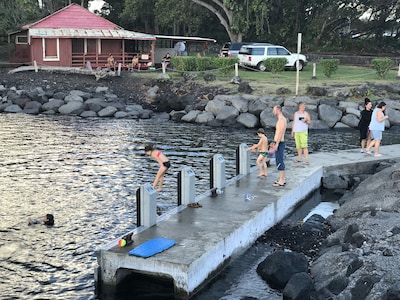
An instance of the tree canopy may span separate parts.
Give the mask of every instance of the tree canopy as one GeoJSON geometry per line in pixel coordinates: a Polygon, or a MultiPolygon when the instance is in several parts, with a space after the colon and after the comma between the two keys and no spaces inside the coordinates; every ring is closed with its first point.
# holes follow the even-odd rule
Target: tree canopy
{"type": "MultiPolygon", "coordinates": [[[[297,42],[297,35],[300,31],[303,36],[303,47],[308,51],[340,52],[347,51],[362,53],[373,52],[397,52],[399,44],[400,1],[390,0],[228,0],[107,0],[101,10],[96,13],[129,30],[168,35],[181,35],[210,37],[216,39],[221,43],[228,41],[240,41],[269,42],[294,47],[297,42]]],[[[40,6],[38,0],[2,0],[0,4],[0,34],[3,35],[16,30],[22,25],[39,19],[73,2],[88,8],[89,0],[42,0],[40,6]]]]}

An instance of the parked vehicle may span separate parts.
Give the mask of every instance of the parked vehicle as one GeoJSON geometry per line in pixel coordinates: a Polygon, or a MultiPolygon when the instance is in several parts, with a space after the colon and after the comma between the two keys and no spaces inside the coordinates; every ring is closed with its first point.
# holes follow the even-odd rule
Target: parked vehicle
{"type": "Polygon", "coordinates": [[[243,45],[248,45],[252,43],[248,42],[235,43],[228,42],[224,44],[220,51],[220,57],[237,57],[238,54],[240,49],[243,45]]]}
{"type": "Polygon", "coordinates": [[[256,68],[261,71],[265,71],[266,69],[264,61],[269,58],[276,58],[283,57],[287,59],[288,63],[286,64],[286,68],[292,68],[296,69],[297,59],[299,62],[299,70],[301,71],[306,66],[307,62],[306,56],[302,54],[293,54],[284,47],[276,45],[263,45],[255,44],[253,45],[246,45],[242,46],[239,52],[238,56],[240,65],[245,66],[256,68]]]}
{"type": "Polygon", "coordinates": [[[234,43],[228,42],[224,44],[220,51],[220,56],[223,57],[237,57],[239,52],[240,48],[245,45],[273,45],[269,43],[247,42],[234,43]]]}

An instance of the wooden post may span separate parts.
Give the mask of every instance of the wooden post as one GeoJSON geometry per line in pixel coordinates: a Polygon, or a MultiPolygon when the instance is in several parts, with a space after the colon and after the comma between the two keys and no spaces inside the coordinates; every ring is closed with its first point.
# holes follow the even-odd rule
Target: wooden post
{"type": "Polygon", "coordinates": [[[400,79],[400,63],[399,66],[397,75],[397,79],[400,79]]]}
{"type": "Polygon", "coordinates": [[[118,68],[117,75],[120,76],[121,74],[121,68],[122,64],[120,63],[118,64],[118,68]]]}
{"type": "Polygon", "coordinates": [[[312,79],[316,79],[316,63],[313,63],[313,72],[312,79]]]}
{"type": "Polygon", "coordinates": [[[296,71],[296,96],[298,96],[299,84],[299,55],[301,51],[301,45],[302,37],[302,33],[298,33],[298,41],[297,54],[296,71]]]}

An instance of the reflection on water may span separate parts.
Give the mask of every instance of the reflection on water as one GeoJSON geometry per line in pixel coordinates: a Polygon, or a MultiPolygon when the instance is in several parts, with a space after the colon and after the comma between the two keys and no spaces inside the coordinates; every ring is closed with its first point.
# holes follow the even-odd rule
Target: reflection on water
{"type": "MultiPolygon", "coordinates": [[[[7,115],[1,114],[0,119],[0,170],[1,178],[0,219],[0,299],[9,299],[12,294],[18,299],[94,299],[94,268],[97,264],[94,252],[104,244],[134,228],[136,217],[135,194],[138,187],[145,183],[151,183],[158,168],[158,164],[145,156],[142,149],[145,143],[152,142],[157,144],[171,160],[172,166],[166,177],[164,191],[158,196],[157,204],[163,212],[177,205],[176,183],[178,171],[184,166],[191,167],[196,175],[196,195],[202,194],[209,186],[209,161],[214,154],[222,154],[226,162],[227,178],[235,175],[235,150],[242,143],[252,144],[258,140],[254,130],[222,128],[214,128],[185,124],[141,122],[133,120],[95,119],[91,120],[68,117],[29,116],[20,114],[7,115]],[[54,213],[56,223],[53,229],[41,225],[27,226],[28,217],[40,218],[46,213],[54,213]]],[[[358,147],[358,132],[313,132],[310,136],[311,151],[328,151],[358,147]]],[[[294,154],[294,142],[288,137],[288,152],[294,154]]],[[[392,134],[391,143],[399,143],[399,138],[392,134]]],[[[389,133],[385,132],[384,143],[389,140],[389,133]]],[[[267,137],[272,138],[272,132],[267,132],[267,137]]]]}

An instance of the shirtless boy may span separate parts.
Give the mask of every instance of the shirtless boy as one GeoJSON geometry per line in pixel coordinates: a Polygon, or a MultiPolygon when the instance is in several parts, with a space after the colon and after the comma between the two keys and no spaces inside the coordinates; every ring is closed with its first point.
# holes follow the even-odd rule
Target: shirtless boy
{"type": "Polygon", "coordinates": [[[258,143],[253,145],[254,146],[249,147],[249,150],[253,151],[257,149],[259,150],[259,154],[256,163],[259,169],[259,173],[257,177],[267,176],[267,164],[266,160],[268,155],[268,140],[266,136],[265,137],[265,132],[263,128],[259,128],[257,132],[257,136],[258,135],[260,139],[258,143]]]}
{"type": "Polygon", "coordinates": [[[152,145],[146,145],[145,148],[145,153],[150,156],[156,161],[158,162],[160,166],[153,183],[153,188],[156,188],[158,184],[158,187],[157,192],[161,192],[162,188],[165,174],[170,167],[171,165],[167,157],[159,150],[152,145]]]}

